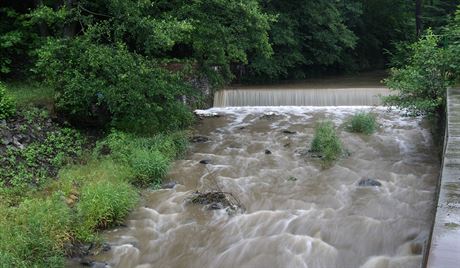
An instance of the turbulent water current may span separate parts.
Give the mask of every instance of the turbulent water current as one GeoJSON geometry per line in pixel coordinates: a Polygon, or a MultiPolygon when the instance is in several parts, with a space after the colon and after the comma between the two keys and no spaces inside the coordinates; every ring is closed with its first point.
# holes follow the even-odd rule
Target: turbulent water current
{"type": "Polygon", "coordinates": [[[175,161],[167,180],[178,182],[173,189],[146,191],[141,205],[130,215],[126,226],[104,233],[104,237],[112,246],[111,250],[98,256],[96,260],[107,262],[111,267],[164,268],[241,267],[256,268],[285,267],[336,268],[373,267],[377,268],[402,267],[406,268],[419,267],[422,261],[423,245],[429,231],[433,215],[433,201],[439,169],[439,160],[427,123],[418,118],[401,117],[397,111],[389,112],[384,108],[370,107],[236,107],[232,108],[215,108],[201,112],[220,116],[204,118],[195,127],[195,134],[208,137],[209,141],[192,144],[184,159],[175,161]],[[342,158],[329,168],[323,168],[321,161],[305,154],[313,138],[315,125],[322,120],[333,120],[345,148],[350,154],[342,158]],[[191,205],[186,202],[194,192],[214,189],[218,186],[222,191],[229,192],[238,197],[246,211],[230,215],[224,209],[208,210],[199,205],[191,205]],[[379,125],[377,132],[369,136],[347,132],[344,123],[357,111],[371,111],[376,115],[379,125]],[[369,178],[380,182],[381,186],[359,186],[360,180],[369,178]],[[200,160],[209,160],[209,164],[200,164],[200,160]]]}

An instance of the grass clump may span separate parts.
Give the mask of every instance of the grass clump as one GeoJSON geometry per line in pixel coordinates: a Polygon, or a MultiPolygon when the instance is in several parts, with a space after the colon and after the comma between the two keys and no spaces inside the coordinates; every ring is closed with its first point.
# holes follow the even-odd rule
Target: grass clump
{"type": "Polygon", "coordinates": [[[351,132],[362,133],[369,135],[375,132],[377,125],[376,119],[374,115],[370,113],[363,112],[359,112],[352,116],[350,120],[347,123],[347,130],[351,132]]]}
{"type": "Polygon", "coordinates": [[[32,106],[40,106],[49,107],[53,106],[54,90],[50,87],[37,82],[33,83],[16,82],[14,83],[8,83],[7,95],[14,99],[19,107],[32,106]]]}
{"type": "Polygon", "coordinates": [[[50,197],[43,199],[36,198],[24,200],[18,207],[12,207],[0,206],[0,262],[3,267],[63,267],[65,262],[64,251],[64,246],[71,238],[71,211],[63,201],[60,194],[57,193],[50,197]]]}
{"type": "Polygon", "coordinates": [[[7,96],[6,88],[1,82],[0,85],[0,120],[3,120],[8,118],[14,115],[16,111],[15,103],[14,102],[12,98],[8,95],[7,96]]]}
{"type": "Polygon", "coordinates": [[[133,170],[135,175],[133,183],[140,186],[147,186],[151,184],[155,186],[160,185],[163,179],[166,175],[169,169],[171,159],[164,155],[158,150],[154,150],[138,149],[140,150],[135,150],[129,163],[133,170]]]}
{"type": "Polygon", "coordinates": [[[315,134],[313,140],[311,144],[311,150],[309,151],[319,154],[325,163],[329,164],[339,158],[343,151],[342,144],[335,130],[332,122],[326,121],[328,122],[323,122],[319,124],[315,130],[315,134]]]}
{"type": "Polygon", "coordinates": [[[95,231],[116,225],[121,223],[138,201],[138,195],[133,186],[126,182],[122,181],[115,182],[109,181],[95,181],[82,186],[80,200],[77,204],[76,208],[77,212],[77,217],[81,223],[77,228],[77,238],[83,241],[92,241],[95,237],[95,231]]]}
{"type": "Polygon", "coordinates": [[[113,131],[104,141],[100,142],[97,146],[96,152],[100,154],[101,152],[106,151],[110,152],[110,157],[119,163],[130,167],[133,173],[131,180],[132,183],[139,186],[152,186],[155,188],[161,185],[162,180],[166,175],[169,169],[171,162],[176,158],[180,156],[185,152],[187,145],[187,139],[185,134],[180,132],[169,134],[159,134],[152,137],[141,137],[118,131],[113,131]]]}

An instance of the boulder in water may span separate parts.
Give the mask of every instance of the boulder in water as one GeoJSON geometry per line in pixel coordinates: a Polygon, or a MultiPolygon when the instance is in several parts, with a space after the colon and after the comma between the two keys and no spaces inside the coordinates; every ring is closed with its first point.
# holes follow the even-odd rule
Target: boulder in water
{"type": "Polygon", "coordinates": [[[204,159],[202,160],[198,163],[206,165],[207,164],[211,163],[211,160],[209,159],[204,159]]]}
{"type": "Polygon", "coordinates": [[[266,149],[265,152],[266,156],[267,155],[273,154],[272,153],[270,150],[266,149]]]}
{"type": "Polygon", "coordinates": [[[279,116],[276,113],[272,112],[268,112],[266,113],[260,117],[260,119],[267,120],[273,120],[277,118],[279,116]]]}
{"type": "Polygon", "coordinates": [[[376,186],[378,187],[382,185],[379,181],[369,178],[365,178],[367,179],[361,179],[358,184],[360,186],[366,187],[369,186],[376,186]]]}
{"type": "Polygon", "coordinates": [[[239,211],[243,211],[244,209],[241,203],[232,193],[217,191],[201,192],[197,191],[189,198],[188,202],[189,204],[204,205],[207,210],[216,210],[225,209],[230,215],[235,213],[239,211]]]}
{"type": "Polygon", "coordinates": [[[208,142],[210,139],[208,137],[204,136],[199,136],[199,135],[197,136],[193,136],[190,140],[190,142],[195,143],[201,143],[208,142]]]}
{"type": "Polygon", "coordinates": [[[281,131],[285,134],[290,134],[290,135],[298,133],[295,131],[285,130],[281,131]]]}
{"type": "Polygon", "coordinates": [[[169,182],[167,182],[162,184],[161,188],[164,189],[173,189],[177,184],[177,182],[173,181],[169,182]]]}

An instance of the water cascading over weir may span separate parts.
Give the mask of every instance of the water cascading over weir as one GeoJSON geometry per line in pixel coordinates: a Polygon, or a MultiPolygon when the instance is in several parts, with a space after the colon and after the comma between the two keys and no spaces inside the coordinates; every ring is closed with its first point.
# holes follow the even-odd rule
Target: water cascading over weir
{"type": "Polygon", "coordinates": [[[214,107],[261,106],[378,106],[382,104],[381,100],[381,96],[386,96],[390,94],[388,88],[382,87],[359,87],[329,88],[311,87],[300,85],[295,85],[295,87],[288,88],[279,86],[231,88],[221,90],[216,92],[214,96],[214,107]]]}

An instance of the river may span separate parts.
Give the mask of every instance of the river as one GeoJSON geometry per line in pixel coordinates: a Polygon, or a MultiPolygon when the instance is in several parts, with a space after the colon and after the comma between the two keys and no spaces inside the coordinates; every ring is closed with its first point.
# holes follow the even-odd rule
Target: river
{"type": "Polygon", "coordinates": [[[194,126],[194,134],[208,137],[210,141],[193,143],[184,159],[175,161],[167,180],[177,182],[175,188],[144,192],[142,204],[126,220],[127,226],[105,232],[104,237],[112,246],[112,250],[96,256],[96,260],[106,262],[112,267],[162,268],[171,267],[201,268],[206,267],[255,267],[366,268],[419,267],[422,261],[423,244],[428,235],[433,215],[433,204],[440,163],[430,131],[430,124],[421,118],[402,117],[399,112],[380,107],[237,107],[215,108],[201,112],[219,116],[203,118],[194,126]],[[345,148],[349,153],[329,168],[324,168],[320,160],[304,154],[312,140],[316,123],[327,119],[333,121],[345,148]],[[217,189],[236,195],[246,210],[236,213],[228,213],[225,209],[209,210],[200,205],[193,205],[186,202],[194,192],[217,189]],[[344,126],[346,120],[357,111],[370,111],[376,115],[379,126],[377,132],[369,136],[347,132],[344,126]],[[377,180],[382,186],[359,186],[359,181],[368,178],[377,180]],[[200,160],[208,160],[209,164],[200,164],[200,160]]]}

